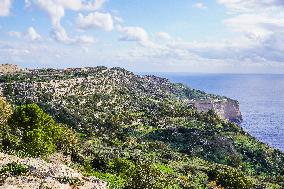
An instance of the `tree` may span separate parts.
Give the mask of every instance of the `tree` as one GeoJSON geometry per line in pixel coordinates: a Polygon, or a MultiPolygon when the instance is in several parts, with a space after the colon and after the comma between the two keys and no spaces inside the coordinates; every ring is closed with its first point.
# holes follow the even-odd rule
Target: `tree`
{"type": "Polygon", "coordinates": [[[0,97],[0,127],[5,125],[6,124],[8,119],[11,115],[12,114],[12,110],[11,105],[7,103],[3,97],[0,97]]]}
{"type": "Polygon", "coordinates": [[[45,113],[38,105],[34,104],[27,105],[18,106],[15,111],[12,115],[8,121],[9,128],[5,136],[4,144],[3,144],[6,148],[4,149],[22,151],[32,156],[36,156],[45,155],[52,153],[56,150],[56,145],[60,138],[62,131],[60,127],[52,118],[52,117],[45,113]]]}
{"type": "Polygon", "coordinates": [[[11,115],[12,114],[12,110],[11,105],[6,102],[4,98],[0,97],[0,149],[4,148],[3,147],[2,145],[4,136],[5,136],[5,132],[7,129],[7,123],[8,119],[11,115]]]}

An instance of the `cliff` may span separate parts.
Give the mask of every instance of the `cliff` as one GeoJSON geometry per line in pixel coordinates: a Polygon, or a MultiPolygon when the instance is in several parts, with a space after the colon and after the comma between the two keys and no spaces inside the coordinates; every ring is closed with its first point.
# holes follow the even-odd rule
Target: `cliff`
{"type": "Polygon", "coordinates": [[[196,107],[199,112],[206,112],[210,110],[212,110],[218,115],[222,118],[230,121],[236,123],[241,123],[242,121],[242,117],[241,113],[239,109],[239,104],[237,101],[229,99],[216,100],[212,99],[213,100],[200,100],[190,101],[189,103],[196,107]]]}

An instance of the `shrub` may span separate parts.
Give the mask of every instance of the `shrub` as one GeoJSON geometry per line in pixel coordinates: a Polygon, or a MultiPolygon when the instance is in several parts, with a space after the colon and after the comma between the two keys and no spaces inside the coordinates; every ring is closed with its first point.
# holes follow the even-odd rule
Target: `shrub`
{"type": "Polygon", "coordinates": [[[127,172],[127,170],[134,168],[134,166],[135,166],[133,162],[127,159],[123,158],[116,158],[112,160],[108,162],[108,163],[107,167],[110,172],[115,173],[123,173],[123,174],[127,172]]]}
{"type": "Polygon", "coordinates": [[[215,167],[210,169],[208,173],[209,179],[209,180],[214,181],[219,185],[226,188],[227,189],[248,189],[252,188],[252,182],[240,171],[234,168],[223,166],[225,167],[215,167]]]}
{"type": "Polygon", "coordinates": [[[127,182],[124,188],[127,189],[163,189],[168,188],[169,184],[169,183],[168,179],[164,178],[164,176],[160,171],[156,169],[149,163],[137,163],[134,169],[129,169],[128,175],[127,182]]]}
{"type": "Polygon", "coordinates": [[[12,113],[12,109],[10,105],[3,99],[5,98],[0,97],[0,126],[4,126],[7,122],[8,118],[10,117],[12,113]]]}
{"type": "Polygon", "coordinates": [[[74,130],[73,130],[66,125],[60,124],[59,127],[59,131],[60,135],[58,140],[56,144],[57,149],[63,152],[64,154],[69,155],[76,155],[79,150],[79,145],[80,143],[79,138],[74,130]]]}
{"type": "Polygon", "coordinates": [[[5,135],[5,130],[7,130],[7,123],[8,119],[11,115],[12,113],[12,109],[10,105],[3,99],[5,98],[0,97],[0,149],[4,148],[3,147],[2,145],[3,139],[5,135]]]}
{"type": "Polygon", "coordinates": [[[13,163],[9,163],[3,166],[0,171],[0,175],[3,175],[8,174],[14,176],[24,175],[24,174],[28,173],[28,167],[24,166],[26,165],[19,164],[15,162],[11,162],[13,163]]]}
{"type": "Polygon", "coordinates": [[[92,161],[91,162],[91,166],[94,170],[101,171],[105,171],[107,168],[108,160],[104,157],[97,155],[99,156],[94,157],[92,161]]]}
{"type": "Polygon", "coordinates": [[[65,126],[58,125],[52,118],[52,117],[45,113],[38,105],[34,104],[27,105],[23,105],[16,108],[16,109],[8,121],[8,128],[5,132],[5,137],[3,141],[3,146],[6,151],[13,151],[22,152],[26,155],[35,156],[41,156],[50,154],[54,152],[58,149],[62,149],[68,152],[71,150],[71,146],[76,142],[74,133],[65,126]]]}

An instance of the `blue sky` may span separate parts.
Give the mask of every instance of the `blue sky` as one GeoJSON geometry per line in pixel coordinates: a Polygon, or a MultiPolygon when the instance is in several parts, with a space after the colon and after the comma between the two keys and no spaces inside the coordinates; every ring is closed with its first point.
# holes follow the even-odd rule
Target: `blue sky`
{"type": "Polygon", "coordinates": [[[117,66],[138,72],[201,72],[224,73],[284,73],[284,0],[180,0],[176,1],[172,0],[0,0],[0,63],[11,63],[30,68],[41,67],[54,67],[58,68],[92,66],[104,65],[110,67],[117,66]]]}

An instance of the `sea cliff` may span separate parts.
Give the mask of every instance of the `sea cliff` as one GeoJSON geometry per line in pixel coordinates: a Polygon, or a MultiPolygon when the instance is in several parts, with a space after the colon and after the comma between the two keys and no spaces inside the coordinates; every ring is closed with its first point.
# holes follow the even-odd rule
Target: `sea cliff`
{"type": "Polygon", "coordinates": [[[196,100],[190,101],[190,105],[191,104],[195,107],[196,107],[199,112],[206,112],[210,110],[212,110],[218,115],[222,118],[237,123],[241,123],[242,121],[242,115],[239,108],[239,104],[238,101],[229,99],[216,100],[212,99],[214,100],[196,100]]]}

